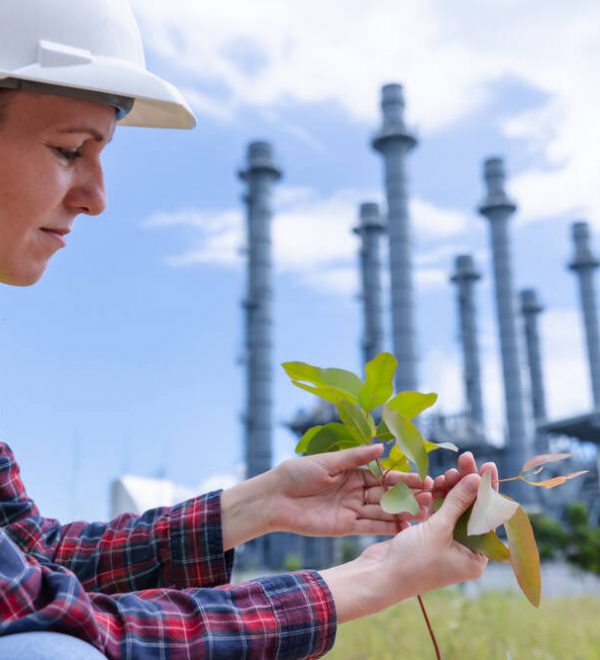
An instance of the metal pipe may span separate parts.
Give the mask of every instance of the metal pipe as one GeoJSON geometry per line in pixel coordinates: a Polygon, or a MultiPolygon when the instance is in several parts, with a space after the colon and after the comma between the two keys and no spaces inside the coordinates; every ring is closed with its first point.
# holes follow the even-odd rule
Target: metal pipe
{"type": "Polygon", "coordinates": [[[572,233],[575,249],[575,255],[573,261],[569,264],[569,268],[576,273],[578,281],[581,310],[584,322],[589,369],[592,388],[593,402],[596,407],[600,406],[600,341],[599,336],[597,302],[594,278],[594,272],[600,264],[598,260],[592,253],[590,242],[590,233],[588,224],[584,222],[577,222],[572,225],[572,233]]]}
{"type": "Polygon", "coordinates": [[[416,341],[414,314],[414,300],[408,198],[408,185],[405,162],[407,154],[416,146],[417,140],[407,129],[404,123],[404,99],[402,85],[390,84],[383,87],[381,106],[383,114],[383,125],[372,140],[372,147],[384,157],[385,183],[388,210],[387,219],[391,276],[392,320],[393,349],[399,365],[396,374],[396,389],[400,391],[418,389],[416,341]]]}
{"type": "Polygon", "coordinates": [[[246,348],[245,353],[246,375],[245,452],[246,474],[249,479],[271,468],[272,422],[272,281],[271,226],[272,215],[271,200],[273,183],[281,178],[282,172],[275,164],[271,145],[265,142],[254,142],[248,145],[247,158],[247,168],[239,173],[240,178],[248,184],[248,191],[245,197],[247,213],[247,238],[248,272],[247,295],[243,303],[246,314],[246,348]]]}
{"type": "Polygon", "coordinates": [[[477,323],[474,285],[481,277],[471,255],[461,255],[456,257],[455,264],[455,271],[450,279],[457,285],[457,297],[460,325],[460,335],[463,352],[463,375],[468,411],[468,416],[474,429],[479,431],[478,435],[483,436],[484,416],[481,383],[481,373],[477,332],[477,323]]]}
{"type": "MultiPolygon", "coordinates": [[[[509,219],[516,209],[516,205],[506,194],[504,188],[505,176],[503,160],[499,158],[490,158],[484,162],[484,178],[487,189],[487,193],[479,208],[479,212],[489,220],[494,272],[495,295],[502,363],[506,418],[508,435],[505,450],[506,457],[502,464],[508,476],[517,475],[525,461],[531,453],[532,443],[526,418],[516,319],[516,302],[513,284],[512,264],[509,233],[509,219]]],[[[519,501],[523,503],[532,501],[531,491],[519,482],[510,482],[507,491],[519,501]]]]}
{"type": "Polygon", "coordinates": [[[360,259],[362,288],[361,297],[363,304],[363,336],[362,345],[364,362],[367,363],[383,350],[384,342],[383,319],[383,306],[381,276],[380,238],[385,229],[381,220],[379,206],[375,203],[363,203],[360,207],[359,215],[360,225],[353,231],[361,238],[360,259]]]}
{"type": "Polygon", "coordinates": [[[521,311],[524,318],[524,325],[531,391],[531,396],[534,418],[537,422],[546,419],[547,415],[539,333],[538,318],[544,307],[540,304],[535,289],[525,289],[520,292],[521,304],[521,311]]]}

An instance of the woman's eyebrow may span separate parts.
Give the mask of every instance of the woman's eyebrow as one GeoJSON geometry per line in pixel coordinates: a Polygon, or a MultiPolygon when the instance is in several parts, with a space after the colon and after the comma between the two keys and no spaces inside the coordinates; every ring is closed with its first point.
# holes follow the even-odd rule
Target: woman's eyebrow
{"type": "Polygon", "coordinates": [[[112,141],[114,133],[107,140],[104,135],[95,129],[90,127],[75,127],[73,128],[63,129],[58,131],[59,133],[68,134],[83,134],[81,133],[89,134],[95,141],[100,142],[104,142],[107,144],[112,141]]]}

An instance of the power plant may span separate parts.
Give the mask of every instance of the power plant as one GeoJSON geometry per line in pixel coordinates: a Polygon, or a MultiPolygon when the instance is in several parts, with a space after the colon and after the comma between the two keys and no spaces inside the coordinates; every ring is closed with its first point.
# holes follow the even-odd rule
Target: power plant
{"type": "MultiPolygon", "coordinates": [[[[425,433],[434,441],[451,440],[463,450],[473,449],[478,459],[498,461],[502,474],[517,475],[528,456],[548,450],[554,438],[569,439],[571,443],[584,442],[600,444],[600,341],[594,275],[600,263],[591,253],[589,227],[581,221],[573,225],[575,256],[569,266],[577,275],[594,403],[591,413],[566,420],[549,421],[547,417],[543,371],[543,338],[539,333],[538,318],[542,310],[535,291],[530,289],[516,293],[510,234],[511,219],[518,206],[505,192],[505,167],[502,158],[494,157],[483,161],[484,196],[477,209],[489,226],[498,335],[503,378],[506,432],[502,448],[491,443],[486,432],[477,323],[476,282],[482,278],[470,254],[456,255],[455,270],[448,277],[455,287],[462,353],[465,406],[462,414],[447,416],[433,413],[420,422],[425,433]]],[[[418,145],[414,134],[405,126],[403,86],[391,83],[382,87],[382,125],[372,139],[372,147],[383,156],[386,212],[370,201],[362,204],[358,213],[359,261],[363,310],[361,351],[364,363],[383,350],[393,352],[398,361],[396,391],[419,389],[411,233],[419,230],[410,226],[407,154],[418,145]],[[390,301],[383,298],[380,240],[385,233],[389,242],[390,301]],[[392,347],[384,346],[383,319],[386,308],[391,311],[392,347]]],[[[270,189],[282,172],[274,165],[271,146],[263,141],[249,145],[247,170],[241,175],[250,187],[245,198],[248,210],[248,296],[244,303],[246,311],[246,357],[247,407],[245,417],[245,453],[248,478],[269,467],[271,431],[264,422],[271,419],[271,348],[270,189]]],[[[587,502],[594,522],[600,520],[599,469],[589,461],[583,468],[591,470],[585,478],[548,494],[515,481],[505,491],[533,511],[539,509],[540,502],[558,516],[566,503],[579,498],[587,502]]],[[[272,535],[261,556],[251,553],[253,563],[280,569],[286,556],[300,556],[302,566],[319,568],[330,564],[338,553],[334,539],[302,539],[290,534],[272,535]]],[[[298,436],[312,426],[337,419],[334,405],[318,401],[308,413],[300,411],[288,426],[298,436]]],[[[432,453],[432,471],[450,468],[457,457],[441,451],[432,453]]],[[[577,455],[573,460],[578,467],[583,459],[577,455]]]]}
{"type": "MultiPolygon", "coordinates": [[[[572,225],[573,257],[567,267],[574,273],[586,345],[593,406],[589,412],[558,420],[548,419],[544,374],[544,338],[538,323],[543,309],[535,289],[516,290],[511,245],[511,219],[518,206],[505,192],[506,175],[504,161],[496,156],[483,161],[484,196],[477,209],[488,224],[495,309],[504,389],[505,430],[503,446],[491,441],[484,408],[485,383],[482,377],[478,315],[478,283],[485,277],[470,254],[455,255],[453,272],[448,273],[448,296],[455,295],[462,362],[464,405],[462,412],[450,415],[433,412],[418,419],[425,437],[435,442],[452,441],[462,450],[472,450],[479,462],[496,460],[502,475],[517,475],[528,456],[567,448],[575,453],[567,468],[560,464],[556,472],[589,470],[588,474],[556,490],[546,491],[516,482],[504,490],[532,511],[543,510],[559,518],[566,505],[577,499],[587,503],[591,524],[600,524],[600,451],[600,338],[595,277],[600,261],[593,255],[589,226],[580,220],[572,225]]],[[[418,142],[404,122],[404,97],[401,85],[392,84],[382,87],[382,124],[370,143],[383,159],[385,210],[372,202],[362,203],[357,210],[358,266],[360,270],[362,317],[356,324],[362,327],[361,358],[364,363],[386,349],[398,358],[396,391],[419,389],[414,273],[411,235],[419,230],[411,225],[409,214],[408,155],[418,142]],[[389,300],[385,299],[383,283],[382,242],[387,234],[389,245],[389,300]],[[384,317],[391,313],[392,346],[385,346],[384,317]]],[[[245,185],[247,284],[242,307],[244,311],[245,345],[242,362],[245,369],[246,395],[243,419],[246,477],[252,477],[272,468],[273,392],[273,284],[271,228],[273,186],[282,176],[271,145],[263,140],[248,144],[245,164],[238,176],[245,185]]],[[[247,544],[238,555],[238,567],[253,569],[274,569],[300,567],[323,568],[343,559],[343,549],[338,539],[302,537],[279,532],[247,544]]],[[[112,515],[135,509],[172,503],[185,492],[170,484],[123,478],[114,485],[112,515]]],[[[335,405],[315,400],[311,409],[299,411],[287,426],[298,437],[312,426],[337,420],[335,405]]],[[[430,454],[430,471],[436,475],[455,465],[456,457],[452,452],[437,451],[430,454]]]]}

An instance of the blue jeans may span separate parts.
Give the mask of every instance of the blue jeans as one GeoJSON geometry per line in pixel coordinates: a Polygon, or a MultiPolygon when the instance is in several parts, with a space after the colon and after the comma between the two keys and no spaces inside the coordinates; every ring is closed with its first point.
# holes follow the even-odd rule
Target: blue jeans
{"type": "Polygon", "coordinates": [[[105,656],[93,646],[75,637],[55,632],[29,632],[2,636],[0,636],[0,659],[5,660],[106,660],[105,656]]]}

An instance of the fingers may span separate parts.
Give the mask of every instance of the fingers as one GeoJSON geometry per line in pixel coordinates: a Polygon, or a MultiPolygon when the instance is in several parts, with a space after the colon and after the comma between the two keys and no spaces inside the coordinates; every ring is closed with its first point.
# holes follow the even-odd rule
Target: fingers
{"type": "Polygon", "coordinates": [[[443,524],[453,530],[458,519],[475,500],[480,479],[480,476],[475,474],[469,474],[458,482],[448,493],[441,508],[431,519],[432,523],[435,519],[443,524]]]}
{"type": "Polygon", "coordinates": [[[491,472],[491,480],[493,488],[497,491],[499,490],[498,475],[498,470],[496,464],[493,462],[485,462],[481,467],[480,474],[482,475],[486,472],[491,472]]]}
{"type": "Polygon", "coordinates": [[[461,477],[459,471],[455,468],[451,468],[447,470],[444,476],[445,478],[445,486],[446,490],[450,490],[452,488],[457,484],[461,477]]]}
{"type": "Polygon", "coordinates": [[[458,461],[458,467],[461,479],[468,474],[477,473],[477,466],[473,454],[469,451],[470,452],[465,452],[459,456],[458,461]]]}
{"type": "Polygon", "coordinates": [[[458,469],[454,468],[447,470],[445,474],[437,476],[433,483],[433,490],[437,495],[442,497],[457,484],[459,480],[470,474],[477,474],[477,465],[472,452],[465,452],[458,457],[458,469]]]}
{"type": "MultiPolygon", "coordinates": [[[[410,488],[414,490],[429,490],[433,485],[433,481],[430,476],[422,480],[417,473],[411,473],[395,471],[391,471],[386,474],[385,481],[386,486],[391,487],[400,482],[404,483],[410,488]]],[[[363,478],[367,487],[378,485],[380,484],[380,480],[376,478],[369,472],[365,471],[363,478]]]]}
{"type": "Polygon", "coordinates": [[[361,519],[356,522],[354,534],[359,535],[377,535],[394,536],[399,532],[408,527],[408,523],[394,519],[394,521],[385,521],[365,519],[361,519]]]}
{"type": "Polygon", "coordinates": [[[379,504],[368,504],[361,507],[360,512],[360,519],[364,519],[393,522],[396,518],[395,515],[386,513],[382,510],[379,504]]]}
{"type": "Polygon", "coordinates": [[[384,447],[382,443],[375,443],[373,444],[321,454],[321,457],[326,459],[330,471],[336,473],[364,465],[376,459],[382,454],[384,447]]]}

